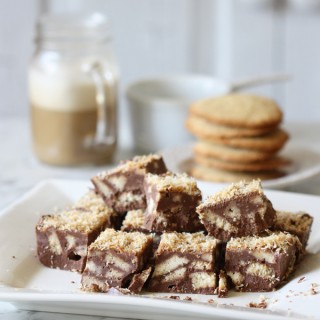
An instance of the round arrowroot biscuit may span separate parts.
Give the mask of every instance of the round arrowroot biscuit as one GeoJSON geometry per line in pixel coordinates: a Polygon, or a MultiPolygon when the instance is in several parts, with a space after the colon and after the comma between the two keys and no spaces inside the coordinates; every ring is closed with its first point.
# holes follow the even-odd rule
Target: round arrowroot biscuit
{"type": "Polygon", "coordinates": [[[235,127],[217,124],[213,123],[202,117],[191,114],[187,119],[185,125],[188,130],[197,137],[201,139],[206,139],[210,140],[219,139],[227,139],[245,137],[254,137],[259,136],[273,132],[276,128],[276,126],[270,126],[258,128],[235,127]]]}
{"type": "Polygon", "coordinates": [[[282,113],[277,103],[273,100],[259,96],[244,94],[231,94],[223,96],[202,100],[195,103],[190,107],[190,113],[196,115],[217,124],[231,126],[249,128],[253,128],[270,127],[278,125],[282,119],[282,113]]]}
{"type": "Polygon", "coordinates": [[[200,164],[196,164],[189,170],[189,174],[199,180],[214,182],[234,182],[242,180],[250,181],[258,178],[262,180],[268,180],[278,178],[284,175],[284,173],[276,170],[272,171],[247,172],[241,171],[232,171],[208,167],[200,164]]]}
{"type": "Polygon", "coordinates": [[[279,156],[275,156],[271,158],[266,160],[258,161],[247,163],[234,162],[230,161],[220,160],[213,157],[199,156],[195,155],[194,160],[196,163],[201,164],[205,166],[224,170],[237,171],[255,172],[262,171],[268,171],[280,169],[290,164],[289,160],[283,157],[279,156]]]}
{"type": "Polygon", "coordinates": [[[273,157],[275,153],[270,151],[268,152],[257,150],[241,148],[237,148],[204,141],[199,141],[194,144],[193,151],[196,156],[205,157],[212,157],[218,160],[222,160],[243,163],[248,163],[265,160],[269,159],[273,157]]]}
{"type": "Polygon", "coordinates": [[[248,149],[253,150],[258,150],[264,152],[274,152],[278,151],[283,148],[288,140],[289,136],[283,129],[280,128],[275,130],[270,133],[264,135],[252,137],[244,137],[224,138],[220,138],[202,139],[208,142],[214,143],[216,144],[223,145],[231,147],[248,149]]]}

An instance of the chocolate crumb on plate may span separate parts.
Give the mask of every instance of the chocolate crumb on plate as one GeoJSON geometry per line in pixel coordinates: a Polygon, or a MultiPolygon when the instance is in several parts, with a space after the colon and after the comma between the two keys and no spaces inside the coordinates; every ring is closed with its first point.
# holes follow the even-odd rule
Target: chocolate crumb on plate
{"type": "Polygon", "coordinates": [[[257,303],[253,302],[250,302],[248,305],[248,307],[253,308],[257,308],[266,309],[267,307],[267,303],[265,302],[261,302],[257,303]]]}
{"type": "Polygon", "coordinates": [[[187,296],[183,298],[183,300],[188,301],[193,301],[193,299],[191,297],[187,296]]]}
{"type": "Polygon", "coordinates": [[[315,295],[318,294],[318,290],[316,288],[319,286],[315,283],[312,283],[310,289],[310,291],[311,295],[315,295]]]}
{"type": "Polygon", "coordinates": [[[254,302],[250,302],[247,306],[251,308],[255,308],[266,309],[268,306],[266,298],[264,296],[260,296],[259,298],[259,302],[258,303],[254,302]]]}

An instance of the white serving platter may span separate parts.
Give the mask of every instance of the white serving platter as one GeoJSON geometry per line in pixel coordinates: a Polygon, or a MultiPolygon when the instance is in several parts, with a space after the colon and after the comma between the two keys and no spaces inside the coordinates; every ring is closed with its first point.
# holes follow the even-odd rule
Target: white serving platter
{"type": "MultiPolygon", "coordinates": [[[[168,298],[173,294],[157,294],[147,293],[140,295],[127,295],[88,293],[83,292],[79,289],[81,276],[76,273],[46,268],[40,264],[36,256],[36,245],[34,227],[40,215],[50,213],[73,202],[86,192],[90,186],[89,182],[73,180],[52,180],[44,182],[37,186],[5,210],[0,215],[0,301],[12,302],[17,308],[29,310],[47,311],[139,319],[191,319],[297,319],[320,318],[318,306],[320,294],[311,294],[312,283],[316,292],[320,291],[320,259],[320,233],[316,231],[320,230],[320,197],[300,194],[275,191],[265,191],[276,209],[294,211],[304,210],[314,216],[314,223],[308,248],[309,253],[289,282],[276,291],[263,294],[268,306],[265,310],[246,307],[251,302],[259,302],[261,293],[241,293],[231,292],[227,298],[217,298],[217,296],[191,295],[193,301],[183,301],[185,295],[180,295],[180,301],[168,298]],[[298,281],[303,277],[303,281],[298,281]]],[[[219,189],[220,185],[200,182],[199,186],[205,197],[219,189]]]]}

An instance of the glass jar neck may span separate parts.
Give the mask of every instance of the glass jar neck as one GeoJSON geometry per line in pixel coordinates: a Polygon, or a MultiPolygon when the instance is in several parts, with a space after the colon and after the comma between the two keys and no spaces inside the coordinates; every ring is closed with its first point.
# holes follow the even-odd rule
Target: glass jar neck
{"type": "Polygon", "coordinates": [[[76,41],[73,39],[57,39],[39,38],[35,39],[36,48],[39,50],[53,51],[68,52],[80,52],[84,53],[93,51],[96,52],[108,49],[111,41],[111,39],[107,39],[96,41],[92,40],[82,41],[76,41]]]}
{"type": "Polygon", "coordinates": [[[43,16],[38,20],[37,29],[35,40],[36,46],[39,48],[50,50],[90,50],[108,46],[111,41],[111,38],[109,24],[106,18],[100,14],[84,15],[51,15],[43,16]]]}

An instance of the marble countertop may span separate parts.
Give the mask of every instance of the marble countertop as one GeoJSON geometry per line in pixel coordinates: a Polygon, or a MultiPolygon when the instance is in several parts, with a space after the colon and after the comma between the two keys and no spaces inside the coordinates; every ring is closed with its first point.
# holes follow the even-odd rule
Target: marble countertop
{"type": "MultiPolygon", "coordinates": [[[[0,159],[0,165],[2,169],[0,175],[0,210],[12,202],[38,183],[43,180],[53,178],[88,179],[94,174],[101,170],[109,168],[111,166],[99,167],[90,167],[60,168],[47,166],[38,162],[32,153],[31,142],[28,119],[24,118],[2,118],[0,121],[0,144],[2,152],[0,159]]],[[[18,310],[8,303],[0,302],[0,320],[14,320],[27,319],[34,320],[43,319],[66,320],[97,319],[112,319],[112,318],[89,316],[72,315],[18,310]]],[[[320,144],[318,140],[320,136],[320,123],[306,124],[301,123],[299,124],[285,124],[285,128],[289,131],[292,140],[320,154],[320,144]]],[[[303,193],[320,195],[320,176],[316,176],[306,181],[297,183],[283,190],[303,193]]],[[[115,158],[116,163],[120,159],[125,159],[131,157],[133,152],[129,150],[119,150],[115,158]]]]}
{"type": "MultiPolygon", "coordinates": [[[[2,118],[0,121],[0,145],[2,152],[0,159],[1,168],[5,168],[0,174],[0,209],[1,209],[41,181],[48,179],[58,178],[65,179],[88,179],[98,172],[110,168],[113,164],[97,167],[93,166],[79,167],[56,167],[47,165],[39,162],[33,153],[32,149],[31,134],[28,119],[24,118],[2,118]]],[[[124,149],[119,149],[115,155],[114,160],[115,164],[121,159],[128,159],[133,155],[133,151],[124,149]]]]}

